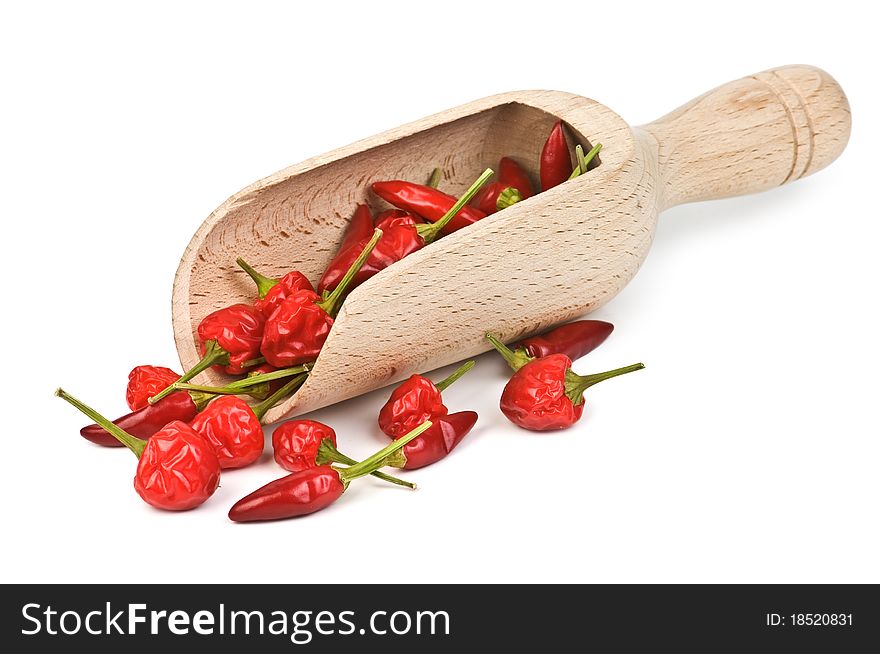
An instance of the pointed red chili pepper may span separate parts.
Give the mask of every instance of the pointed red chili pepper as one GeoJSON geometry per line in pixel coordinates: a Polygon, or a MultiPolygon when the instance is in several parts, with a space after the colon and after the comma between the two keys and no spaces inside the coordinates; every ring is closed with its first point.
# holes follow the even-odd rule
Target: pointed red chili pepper
{"type": "MultiPolygon", "coordinates": [[[[205,317],[198,326],[197,333],[202,354],[202,359],[177,380],[187,382],[206,369],[215,365],[221,367],[227,374],[241,374],[247,371],[248,366],[263,362],[259,351],[266,319],[262,312],[250,305],[242,304],[235,304],[213,312],[205,317]]],[[[149,399],[149,404],[154,404],[168,395],[171,391],[170,385],[149,399]]]]}
{"type": "Polygon", "coordinates": [[[188,425],[180,421],[172,421],[157,432],[147,442],[138,439],[118,427],[92,409],[59,388],[55,393],[94,420],[133,452],[139,458],[133,486],[143,500],[154,507],[166,510],[188,510],[205,502],[215,491],[219,485],[220,465],[212,446],[188,425]]]}
{"type": "Polygon", "coordinates": [[[270,278],[258,272],[249,265],[243,258],[239,257],[236,262],[253,280],[257,286],[258,296],[253,305],[267,318],[271,315],[281,302],[295,292],[301,290],[307,290],[314,291],[313,286],[305,276],[298,271],[290,271],[279,279],[270,278]]]}
{"type": "Polygon", "coordinates": [[[586,389],[604,380],[645,368],[644,364],[640,363],[593,375],[581,376],[571,370],[572,359],[562,354],[556,354],[534,359],[517,368],[515,354],[489,333],[486,337],[516,371],[505,387],[500,402],[501,410],[510,421],[523,428],[535,431],[565,429],[581,419],[584,407],[583,393],[586,389]]]}
{"type": "Polygon", "coordinates": [[[606,340],[615,327],[611,323],[595,320],[581,320],[565,324],[539,335],[522,340],[515,349],[515,353],[522,351],[528,356],[535,358],[547,356],[551,354],[564,354],[574,361],[580,358],[593,350],[606,340]]]}
{"type": "MultiPolygon", "coordinates": [[[[358,273],[351,282],[350,289],[354,288],[387,267],[431,243],[442,233],[445,226],[464,210],[466,204],[480,189],[492,174],[491,169],[487,169],[458,201],[454,200],[448,211],[438,220],[431,224],[421,224],[412,216],[401,210],[391,210],[381,213],[377,218],[376,227],[382,230],[383,234],[381,239],[358,273]]],[[[319,292],[335,291],[342,277],[342,272],[349,267],[357,244],[353,244],[347,251],[338,253],[332,261],[319,282],[318,288],[319,292]]]]}
{"type": "Polygon", "coordinates": [[[456,370],[448,377],[436,384],[429,379],[420,375],[413,375],[398,386],[379,412],[378,423],[381,430],[393,438],[398,438],[426,420],[436,421],[437,418],[447,415],[448,411],[442,400],[442,392],[470,370],[475,365],[475,361],[468,361],[456,370]]]}
{"type": "Polygon", "coordinates": [[[432,425],[428,422],[364,460],[347,468],[338,469],[326,464],[293,473],[269,483],[238,501],[229,511],[229,519],[239,522],[282,519],[310,514],[329,506],[341,497],[351,480],[371,473],[388,464],[388,459],[432,425]]]}
{"type": "Polygon", "coordinates": [[[514,160],[508,157],[502,157],[499,163],[498,178],[500,183],[517,190],[522,199],[526,199],[534,195],[534,191],[531,179],[522,167],[514,160]]]}
{"type": "Polygon", "coordinates": [[[540,158],[540,175],[542,190],[546,191],[568,180],[573,170],[570,151],[565,135],[562,121],[558,121],[554,126],[543,147],[540,158]]]}
{"type": "MultiPolygon", "coordinates": [[[[382,270],[422,247],[422,243],[414,229],[403,229],[403,227],[413,227],[419,223],[415,218],[402,211],[390,210],[377,215],[376,228],[382,230],[382,236],[370,255],[349,284],[349,292],[382,270]]],[[[335,290],[363,247],[366,241],[352,243],[348,249],[340,251],[329,264],[318,284],[318,293],[326,293],[335,290]]]]}
{"type": "Polygon", "coordinates": [[[357,243],[363,243],[369,240],[372,235],[375,225],[375,221],[371,212],[368,206],[364,204],[358,204],[354,213],[347,227],[340,245],[337,250],[339,252],[343,251],[357,243]]]}
{"type": "MultiPolygon", "coordinates": [[[[329,463],[341,463],[354,466],[356,461],[338,451],[335,431],[329,426],[319,422],[310,420],[293,420],[284,423],[274,431],[272,439],[275,461],[283,468],[291,472],[297,472],[329,463]]],[[[373,476],[398,485],[415,488],[415,484],[390,476],[375,470],[373,476]]],[[[399,467],[404,461],[391,457],[388,462],[389,466],[399,467]]]]}
{"type": "MultiPolygon", "coordinates": [[[[240,394],[266,398],[270,393],[270,389],[266,386],[279,380],[282,385],[286,383],[286,378],[306,372],[308,367],[299,367],[275,371],[271,374],[239,380],[223,387],[196,386],[183,382],[175,382],[170,389],[184,392],[173,392],[156,404],[151,404],[112,421],[115,425],[139,439],[147,440],[168,423],[174,420],[189,422],[202,410],[213,397],[223,394],[240,394]]],[[[98,424],[91,424],[82,428],[80,432],[82,437],[96,444],[109,447],[122,447],[121,443],[98,424]]]]}
{"type": "Polygon", "coordinates": [[[402,451],[405,461],[394,466],[409,470],[416,469],[430,465],[446,457],[472,429],[478,418],[478,413],[471,411],[463,411],[446,415],[439,416],[432,420],[433,424],[431,428],[424,432],[421,437],[405,446],[402,451]]]}
{"type": "Polygon", "coordinates": [[[148,399],[179,379],[181,375],[170,369],[158,366],[142,365],[134,367],[129,374],[126,392],[126,401],[129,407],[133,412],[148,405],[148,399]]]}
{"type": "MultiPolygon", "coordinates": [[[[439,190],[425,185],[399,180],[374,182],[371,187],[374,193],[397,208],[413,213],[431,222],[437,222],[452,209],[456,202],[456,198],[439,190]]],[[[463,228],[480,220],[485,217],[485,213],[473,207],[463,207],[440,232],[445,235],[463,228]]]]}

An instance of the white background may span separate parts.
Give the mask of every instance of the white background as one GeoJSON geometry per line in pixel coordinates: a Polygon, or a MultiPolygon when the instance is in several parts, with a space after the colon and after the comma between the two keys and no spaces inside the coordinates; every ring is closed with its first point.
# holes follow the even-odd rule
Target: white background
{"type": "MultiPolygon", "coordinates": [[[[877,28],[864,3],[742,2],[719,9],[708,3],[483,3],[151,3],[138,10],[116,3],[5,4],[0,17],[3,286],[2,549],[2,581],[210,581],[879,582],[877,255],[877,28]],[[478,428],[447,461],[410,475],[422,488],[412,493],[368,479],[357,484],[331,509],[301,520],[251,525],[230,524],[225,513],[235,499],[280,474],[268,452],[257,466],[224,474],[221,488],[207,505],[182,515],[154,511],[130,488],[136,460],[126,451],[96,448],[78,437],[83,418],[51,394],[59,384],[111,415],[123,414],[126,374],[137,363],[178,366],[170,326],[170,286],[179,256],[198,225],[224,199],[250,182],[304,158],[481,96],[519,88],[554,88],[597,98],[635,125],[649,121],[717,84],[788,62],[816,64],[835,75],[849,95],[855,117],[851,144],[837,163],[813,177],[762,195],[680,207],[662,215],[653,250],[634,282],[596,315],[618,326],[606,344],[575,367],[589,373],[641,360],[648,369],[590,390],[585,420],[567,432],[543,435],[517,430],[496,409],[507,372],[491,354],[445,395],[452,410],[479,410],[478,428]]],[[[312,415],[336,427],[344,450],[359,457],[386,443],[374,424],[387,390],[312,415]]]]}

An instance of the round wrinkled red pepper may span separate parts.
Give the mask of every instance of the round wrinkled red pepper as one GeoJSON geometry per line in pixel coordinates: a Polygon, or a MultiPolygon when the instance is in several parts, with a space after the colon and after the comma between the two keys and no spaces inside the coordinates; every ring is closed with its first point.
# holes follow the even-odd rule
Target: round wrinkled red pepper
{"type": "MultiPolygon", "coordinates": [[[[487,169],[458,201],[454,200],[448,211],[438,220],[431,224],[420,224],[416,218],[404,211],[392,210],[384,212],[377,217],[376,227],[382,230],[383,235],[376,247],[352,280],[349,288],[353,289],[385,268],[434,241],[442,233],[443,229],[463,211],[467,202],[478,192],[492,174],[491,169],[487,169]]],[[[331,262],[318,284],[319,292],[335,291],[343,277],[343,272],[349,268],[354,254],[358,249],[358,244],[353,244],[348,250],[339,252],[331,262]]]]}
{"type": "Polygon", "coordinates": [[[517,190],[522,199],[526,199],[534,195],[534,191],[531,179],[522,167],[514,160],[508,157],[502,157],[499,163],[498,178],[500,183],[517,190]]]}
{"type": "Polygon", "coordinates": [[[235,396],[222,396],[210,402],[204,410],[197,414],[190,424],[192,428],[211,444],[217,456],[221,468],[237,468],[246,466],[258,460],[264,449],[264,433],[259,419],[247,403],[235,396]]]}
{"type": "MultiPolygon", "coordinates": [[[[562,354],[553,354],[534,359],[518,368],[505,387],[500,402],[501,410],[510,421],[523,428],[538,431],[565,429],[581,419],[584,407],[583,393],[586,389],[604,380],[645,368],[641,363],[593,375],[581,376],[571,371],[572,359],[562,354]]],[[[509,362],[514,354],[493,336],[486,336],[509,362]]]]}
{"type": "Polygon", "coordinates": [[[475,361],[468,361],[456,370],[447,378],[435,384],[429,379],[417,374],[413,375],[398,386],[379,412],[378,423],[382,431],[393,438],[398,438],[427,420],[436,421],[437,418],[447,415],[448,411],[442,400],[442,392],[470,370],[474,365],[475,361]]]}
{"type": "Polygon", "coordinates": [[[176,511],[191,509],[204,503],[218,488],[220,476],[220,464],[212,446],[186,423],[179,421],[170,422],[152,436],[149,441],[142,441],[124,431],[89,407],[59,388],[56,394],[90,417],[132,451],[139,458],[134,481],[135,490],[145,502],[157,508],[176,511]]]}
{"type": "Polygon", "coordinates": [[[290,271],[279,279],[270,278],[258,272],[247,263],[243,258],[239,257],[236,262],[253,280],[257,286],[258,296],[253,305],[267,318],[271,315],[281,302],[295,292],[301,290],[314,290],[313,286],[305,276],[298,271],[290,271]]]}
{"type": "Polygon", "coordinates": [[[562,121],[558,121],[552,129],[542,149],[540,160],[540,176],[542,189],[545,191],[558,185],[568,180],[573,172],[573,167],[568,143],[565,136],[562,121]]]}
{"type": "Polygon", "coordinates": [[[213,446],[222,468],[237,468],[246,466],[256,461],[263,452],[265,440],[261,422],[266,412],[303,383],[308,373],[303,373],[290,380],[280,389],[260,403],[252,407],[240,398],[233,396],[225,396],[212,400],[190,423],[193,428],[213,446]]]}
{"type": "Polygon", "coordinates": [[[133,412],[148,406],[148,399],[180,379],[180,374],[168,368],[148,365],[142,365],[134,367],[129,374],[126,392],[126,402],[133,412]]]}
{"type": "MultiPolygon", "coordinates": [[[[247,371],[248,366],[262,362],[260,354],[260,346],[266,319],[262,312],[253,306],[245,304],[236,304],[216,311],[205,317],[199,325],[197,331],[202,359],[183,375],[178,381],[186,382],[213,365],[220,366],[227,374],[242,374],[247,371]]],[[[172,392],[171,385],[149,399],[150,404],[154,404],[172,392]]]]}
{"type": "Polygon", "coordinates": [[[371,473],[388,464],[390,458],[432,425],[429,421],[404,437],[395,441],[363,461],[346,468],[338,469],[329,465],[322,465],[296,472],[271,482],[238,501],[229,511],[229,519],[238,522],[272,520],[296,517],[313,513],[329,506],[341,497],[351,480],[371,473]]]}
{"type": "MultiPolygon", "coordinates": [[[[356,461],[338,451],[336,433],[331,427],[320,422],[309,420],[294,420],[285,423],[278,427],[273,434],[272,440],[275,460],[281,467],[291,472],[300,472],[307,469],[330,463],[341,463],[354,466],[356,461]]],[[[415,484],[387,475],[378,471],[370,473],[376,477],[395,484],[415,488],[415,484]]],[[[386,464],[397,467],[397,463],[403,464],[402,460],[398,460],[393,457],[386,464]]]]}
{"type": "Polygon", "coordinates": [[[277,367],[286,367],[316,360],[329,334],[345,293],[354,277],[364,264],[383,235],[382,230],[377,228],[370,239],[363,247],[335,289],[322,297],[312,291],[306,290],[296,291],[281,303],[265,324],[260,350],[267,363],[277,367]]]}
{"type": "MultiPolygon", "coordinates": [[[[425,185],[399,180],[374,182],[371,187],[374,193],[397,208],[413,213],[431,222],[437,222],[451,210],[456,203],[456,198],[439,190],[425,185]]],[[[465,207],[461,209],[440,232],[445,235],[456,231],[485,218],[485,213],[473,207],[465,207]]]]}

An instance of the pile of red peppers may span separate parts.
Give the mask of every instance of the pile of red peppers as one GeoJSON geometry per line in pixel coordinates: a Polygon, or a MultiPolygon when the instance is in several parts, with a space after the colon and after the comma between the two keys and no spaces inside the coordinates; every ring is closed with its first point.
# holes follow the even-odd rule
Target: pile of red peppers
{"type": "MultiPolygon", "coordinates": [[[[327,338],[346,296],[357,286],[412,253],[449,234],[533,196],[536,188],[529,173],[514,158],[502,157],[495,182],[489,180],[495,172],[488,168],[459,199],[438,189],[444,172],[437,168],[426,185],[402,180],[377,181],[370,186],[374,196],[393,206],[374,215],[368,205],[358,204],[337,252],[315,286],[300,272],[293,269],[277,280],[263,275],[240,257],[236,262],[256,283],[255,298],[213,311],[196,328],[202,360],[183,374],[150,364],[134,367],[124,393],[131,412],[112,422],[60,388],[55,393],[95,421],[80,430],[84,438],[103,447],[126,447],[138,458],[133,487],[144,501],[155,508],[176,511],[192,509],[207,501],[219,487],[221,471],[251,465],[261,458],[265,443],[262,421],[268,410],[294,393],[304,383],[327,338]],[[211,366],[237,378],[220,388],[192,383],[194,377],[211,366]]],[[[288,473],[239,500],[229,511],[229,519],[238,522],[273,520],[310,514],[338,501],[352,480],[369,474],[394,485],[415,489],[415,484],[380,471],[387,467],[412,470],[433,464],[448,456],[472,430],[479,416],[472,410],[449,412],[441,393],[471,369],[476,362],[468,361],[440,382],[415,374],[396,388],[378,413],[378,427],[392,442],[360,463],[339,451],[336,433],[330,426],[311,420],[290,420],[276,428],[271,439],[275,462],[288,473]]],[[[586,377],[573,372],[571,363],[601,344],[614,328],[608,322],[576,321],[528,339],[511,349],[490,334],[486,336],[514,370],[501,396],[501,412],[520,428],[539,431],[567,428],[583,416],[584,390],[600,381],[642,368],[642,363],[586,377]]],[[[588,171],[601,145],[585,153],[579,144],[574,149],[574,161],[562,121],[554,125],[539,156],[540,189],[547,190],[588,171]]]]}

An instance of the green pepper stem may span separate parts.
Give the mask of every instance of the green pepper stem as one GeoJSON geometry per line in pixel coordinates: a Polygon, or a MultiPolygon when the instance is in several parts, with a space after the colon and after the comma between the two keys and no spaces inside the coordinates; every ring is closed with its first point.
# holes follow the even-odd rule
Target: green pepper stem
{"type": "Polygon", "coordinates": [[[387,465],[390,457],[399,451],[410,442],[432,426],[432,422],[429,419],[408,433],[362,461],[351,466],[337,471],[345,487],[352,479],[369,474],[387,465]]]}
{"type": "Polygon", "coordinates": [[[451,221],[485,184],[494,173],[491,168],[487,168],[468,189],[456,202],[447,213],[436,222],[431,224],[421,224],[416,226],[417,231],[427,245],[432,242],[438,237],[441,230],[451,221]]]}
{"type": "Polygon", "coordinates": [[[485,337],[502,356],[514,371],[518,370],[531,361],[535,358],[530,356],[523,349],[511,350],[496,337],[492,333],[487,333],[485,337]]]}
{"type": "MultiPolygon", "coordinates": [[[[201,360],[186,372],[183,376],[178,379],[176,383],[185,383],[192,379],[200,373],[212,366],[217,364],[228,365],[229,361],[229,357],[228,352],[219,345],[217,341],[213,339],[205,342],[205,353],[201,360]]],[[[149,404],[155,404],[175,390],[173,383],[152,397],[148,399],[149,404]]]]}
{"type": "Polygon", "coordinates": [[[246,361],[239,367],[243,368],[247,368],[252,367],[266,363],[265,357],[260,357],[246,361]]]}
{"type": "Polygon", "coordinates": [[[265,373],[254,374],[252,373],[247,377],[234,381],[222,388],[228,389],[244,389],[267,382],[292,376],[305,372],[309,372],[313,364],[303,364],[293,367],[280,369],[265,373]]]}
{"type": "Polygon", "coordinates": [[[581,145],[576,146],[576,155],[578,155],[578,151],[580,151],[580,155],[578,157],[578,162],[569,178],[569,179],[573,179],[581,175],[587,171],[588,166],[594,158],[595,158],[602,148],[602,144],[600,143],[595,146],[585,155],[583,155],[583,149],[581,145]]]}
{"type": "Polygon", "coordinates": [[[472,360],[465,363],[444,379],[435,383],[435,387],[441,392],[445,390],[465,374],[473,368],[476,362],[472,360]]]}
{"type": "Polygon", "coordinates": [[[237,265],[243,269],[252,279],[256,283],[259,298],[263,299],[271,289],[279,283],[278,279],[270,278],[258,272],[247,263],[242,257],[236,259],[237,265]]]}
{"type": "Polygon", "coordinates": [[[299,388],[305,381],[308,376],[307,372],[297,376],[292,379],[270,396],[258,404],[252,407],[253,412],[261,422],[267,412],[282,400],[299,388]]]}
{"type": "Polygon", "coordinates": [[[570,369],[567,370],[565,376],[565,393],[575,406],[580,405],[583,401],[583,394],[586,389],[596,384],[605,380],[645,368],[644,363],[639,363],[600,373],[584,376],[576,374],[570,369]]]}
{"type": "Polygon", "coordinates": [[[523,199],[519,191],[513,187],[507,187],[501,191],[496,200],[496,207],[498,210],[502,210],[511,206],[523,200],[523,199]]]}
{"type": "Polygon", "coordinates": [[[365,246],[358,257],[351,265],[341,280],[331,293],[319,301],[317,305],[332,317],[336,316],[340,307],[348,286],[366,262],[375,247],[381,238],[383,233],[381,229],[375,228],[371,239],[365,246]]]}
{"type": "Polygon", "coordinates": [[[441,181],[442,181],[443,171],[441,167],[437,167],[433,169],[426,185],[432,188],[438,188],[441,181]]]}
{"type": "MultiPolygon", "coordinates": [[[[330,463],[341,463],[350,466],[356,465],[358,462],[342,453],[335,447],[330,439],[323,439],[319,446],[318,453],[316,457],[316,461],[317,465],[324,465],[330,463]]],[[[417,488],[416,484],[378,471],[372,471],[371,475],[388,482],[413,489],[417,488]]],[[[405,466],[405,456],[401,464],[405,466]]],[[[392,466],[390,459],[388,464],[392,466]]]]}
{"type": "Polygon", "coordinates": [[[55,395],[65,400],[87,416],[109,433],[129,449],[140,459],[146,446],[146,442],[131,435],[100,414],[96,411],[69,394],[60,387],[55,391],[55,395]]]}

